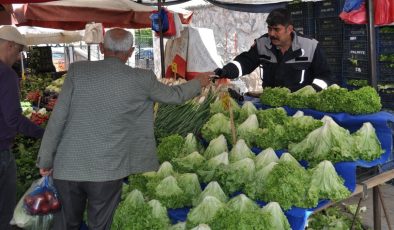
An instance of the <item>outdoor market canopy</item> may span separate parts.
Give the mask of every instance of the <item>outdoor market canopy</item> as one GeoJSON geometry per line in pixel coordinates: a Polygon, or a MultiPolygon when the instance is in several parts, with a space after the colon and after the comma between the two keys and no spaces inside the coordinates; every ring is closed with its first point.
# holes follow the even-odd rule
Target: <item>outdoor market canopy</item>
{"type": "MultiPolygon", "coordinates": [[[[149,28],[151,25],[150,16],[156,8],[150,6],[146,6],[132,1],[126,0],[61,0],[45,3],[35,3],[25,4],[14,10],[18,26],[25,25],[68,30],[80,30],[84,29],[87,23],[95,22],[103,23],[104,27],[141,28],[149,28]]],[[[190,11],[183,10],[178,12],[182,22],[186,24],[190,22],[192,14],[190,11]]]]}

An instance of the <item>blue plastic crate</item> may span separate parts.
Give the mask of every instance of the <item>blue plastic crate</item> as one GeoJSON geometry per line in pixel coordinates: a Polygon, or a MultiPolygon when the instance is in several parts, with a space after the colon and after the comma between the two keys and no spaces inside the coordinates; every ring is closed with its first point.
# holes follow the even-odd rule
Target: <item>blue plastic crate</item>
{"type": "Polygon", "coordinates": [[[369,51],[367,42],[361,41],[356,41],[352,42],[344,42],[344,57],[347,58],[352,58],[364,60],[368,60],[369,51]]]}
{"type": "Polygon", "coordinates": [[[316,35],[319,36],[325,35],[336,36],[340,38],[338,39],[342,39],[343,33],[343,27],[344,23],[337,17],[329,17],[325,18],[317,18],[316,21],[316,35]]]}
{"type": "Polygon", "coordinates": [[[392,33],[382,33],[380,30],[377,36],[377,41],[378,53],[381,54],[385,54],[394,53],[394,32],[392,33]]]}
{"type": "Polygon", "coordinates": [[[293,24],[294,30],[298,32],[307,36],[314,37],[315,37],[315,25],[314,20],[306,20],[302,19],[304,20],[293,20],[293,24]]]}
{"type": "Polygon", "coordinates": [[[325,54],[329,56],[334,56],[338,55],[338,51],[339,52],[343,49],[342,47],[332,46],[325,46],[323,47],[322,45],[322,48],[325,54]]]}
{"type": "Polygon", "coordinates": [[[389,83],[393,84],[394,82],[394,62],[379,62],[379,73],[378,78],[380,82],[389,83]]]}
{"type": "MultiPolygon", "coordinates": [[[[381,98],[382,107],[387,109],[394,110],[394,93],[389,93],[379,92],[379,94],[381,98]]],[[[390,159],[393,160],[394,160],[394,159],[390,159]]]]}
{"type": "Polygon", "coordinates": [[[339,48],[340,50],[343,46],[343,42],[342,37],[338,37],[338,35],[319,35],[321,34],[317,35],[317,40],[318,40],[320,45],[324,47],[329,46],[334,46],[339,48]]]}
{"type": "Polygon", "coordinates": [[[337,78],[341,78],[342,72],[342,56],[340,55],[326,55],[326,59],[328,64],[329,65],[331,70],[337,77],[337,78]]]}
{"type": "Polygon", "coordinates": [[[358,25],[348,24],[344,24],[344,36],[347,37],[352,37],[354,38],[349,40],[360,40],[355,38],[359,38],[365,40],[367,39],[367,29],[366,25],[358,25]]]}
{"type": "Polygon", "coordinates": [[[320,18],[325,17],[338,17],[343,8],[344,2],[344,0],[325,0],[323,1],[317,2],[315,6],[316,11],[315,15],[320,18]]]}
{"type": "Polygon", "coordinates": [[[353,62],[347,58],[343,58],[343,77],[346,82],[346,79],[368,79],[369,77],[369,69],[368,60],[359,60],[355,61],[353,58],[353,62]]]}
{"type": "Polygon", "coordinates": [[[312,2],[302,2],[298,3],[288,3],[286,8],[287,8],[290,13],[293,20],[300,20],[307,19],[309,20],[314,18],[314,3],[312,2]]]}

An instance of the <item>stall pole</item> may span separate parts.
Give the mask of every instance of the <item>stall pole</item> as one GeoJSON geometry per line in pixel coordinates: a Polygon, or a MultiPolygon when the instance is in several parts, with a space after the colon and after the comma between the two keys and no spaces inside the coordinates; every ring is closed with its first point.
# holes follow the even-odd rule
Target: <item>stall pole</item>
{"type": "Polygon", "coordinates": [[[373,189],[373,210],[374,226],[374,230],[381,230],[381,213],[379,199],[379,187],[377,186],[376,185],[373,189]]]}
{"type": "MultiPolygon", "coordinates": [[[[164,54],[164,43],[163,38],[162,23],[160,15],[159,17],[159,33],[160,45],[160,49],[161,67],[161,78],[164,79],[165,77],[165,71],[164,54]]],[[[162,0],[158,0],[158,8],[159,16],[162,6],[162,0]]]]}
{"type": "Polygon", "coordinates": [[[368,10],[368,43],[369,55],[370,71],[370,75],[369,84],[377,90],[377,65],[376,44],[376,38],[374,22],[374,0],[368,0],[368,6],[367,4],[368,10]]]}

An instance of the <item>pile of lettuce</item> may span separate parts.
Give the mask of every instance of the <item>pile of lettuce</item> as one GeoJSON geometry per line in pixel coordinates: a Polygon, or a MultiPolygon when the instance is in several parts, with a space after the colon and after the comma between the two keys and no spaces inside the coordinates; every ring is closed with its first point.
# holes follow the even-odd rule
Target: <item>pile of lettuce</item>
{"type": "Polygon", "coordinates": [[[160,167],[158,171],[150,174],[143,174],[138,176],[129,177],[130,185],[131,189],[140,188],[148,199],[158,199],[166,208],[175,208],[188,207],[192,206],[192,200],[201,193],[201,186],[197,174],[191,173],[186,173],[182,174],[174,172],[172,165],[168,162],[164,162],[160,167]]]}
{"type": "Polygon", "coordinates": [[[266,230],[289,230],[290,228],[288,221],[279,205],[274,202],[267,204],[264,208],[260,208],[255,202],[243,194],[234,197],[226,203],[213,196],[205,196],[203,200],[188,213],[186,224],[186,229],[191,229],[202,224],[206,224],[213,230],[220,230],[224,229],[231,230],[247,229],[266,230]]]}
{"type": "Polygon", "coordinates": [[[310,108],[325,112],[343,112],[351,114],[365,114],[379,112],[382,107],[380,97],[376,90],[369,86],[365,86],[356,90],[349,91],[348,89],[339,87],[340,86],[333,84],[326,89],[316,93],[311,86],[307,86],[295,92],[290,92],[290,90],[286,88],[282,88],[278,87],[274,88],[266,88],[260,96],[260,100],[263,104],[275,107],[286,106],[286,105],[295,108],[310,108]]]}
{"type": "Polygon", "coordinates": [[[116,210],[113,220],[112,227],[114,229],[127,229],[144,230],[148,229],[157,230],[167,229],[170,225],[170,220],[167,213],[167,209],[157,200],[153,200],[146,202],[141,192],[137,190],[134,190],[126,196],[125,200],[121,202],[116,210]]]}
{"type": "Polygon", "coordinates": [[[198,141],[194,134],[190,133],[184,138],[177,134],[175,134],[162,138],[157,148],[157,152],[160,163],[167,161],[171,161],[175,158],[183,157],[193,152],[198,151],[196,152],[202,151],[202,146],[198,141]]]}
{"type": "Polygon", "coordinates": [[[264,149],[268,148],[279,149],[286,149],[290,143],[295,143],[299,142],[305,138],[310,132],[321,126],[324,123],[309,116],[304,116],[302,112],[298,112],[292,116],[287,116],[286,111],[282,108],[272,108],[274,109],[261,110],[257,112],[257,117],[259,122],[260,128],[256,131],[253,139],[247,143],[252,142],[252,146],[255,146],[264,149]]]}
{"type": "Polygon", "coordinates": [[[268,202],[273,201],[278,202],[283,209],[288,210],[293,206],[305,208],[311,208],[316,206],[319,200],[328,199],[335,201],[346,198],[351,194],[344,185],[344,181],[336,172],[331,162],[327,161],[323,161],[315,167],[307,170],[300,165],[297,160],[288,153],[284,153],[279,160],[273,154],[271,150],[265,152],[263,156],[257,156],[256,160],[257,170],[254,178],[251,182],[245,186],[245,193],[251,198],[268,202]]]}
{"type": "MultiPolygon", "coordinates": [[[[302,112],[298,112],[292,117],[287,115],[286,111],[282,108],[275,108],[263,110],[254,110],[255,107],[250,103],[248,107],[246,102],[241,111],[245,108],[249,108],[250,112],[244,112],[250,115],[243,121],[239,120],[235,122],[237,139],[243,139],[247,145],[257,147],[264,149],[270,147],[276,149],[286,149],[289,143],[296,143],[302,141],[309,133],[323,124],[320,120],[315,119],[310,116],[304,116],[302,112]]],[[[231,140],[231,130],[229,118],[220,113],[212,116],[210,120],[205,124],[202,130],[202,136],[207,142],[215,139],[222,135],[230,144],[231,140]]]]}
{"type": "Polygon", "coordinates": [[[352,161],[360,159],[370,161],[379,158],[384,151],[381,147],[381,145],[376,135],[376,133],[371,123],[367,122],[356,132],[352,134],[347,130],[338,125],[331,117],[326,116],[322,118],[324,125],[310,132],[305,139],[298,143],[291,143],[288,148],[295,158],[299,160],[306,160],[309,164],[314,165],[324,160],[328,160],[334,163],[344,161],[352,161]]]}

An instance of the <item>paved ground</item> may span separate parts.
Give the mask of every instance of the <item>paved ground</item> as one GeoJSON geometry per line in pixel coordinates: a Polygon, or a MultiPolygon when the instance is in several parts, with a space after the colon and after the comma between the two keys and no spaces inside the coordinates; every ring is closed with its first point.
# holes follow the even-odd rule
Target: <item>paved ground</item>
{"type": "MultiPolygon", "coordinates": [[[[394,230],[394,186],[390,184],[384,184],[380,186],[380,187],[383,198],[383,202],[385,203],[386,209],[387,210],[391,225],[391,229],[393,229],[394,230]]],[[[369,190],[368,191],[368,196],[366,200],[361,202],[361,206],[367,208],[366,212],[362,213],[362,217],[364,225],[369,228],[373,230],[373,204],[372,200],[373,196],[372,189],[371,189],[369,190]]],[[[381,221],[382,225],[381,229],[383,230],[387,230],[389,229],[384,214],[383,209],[381,209],[381,221]]],[[[357,204],[361,196],[356,196],[351,198],[347,201],[345,203],[353,204],[357,204]]]]}

